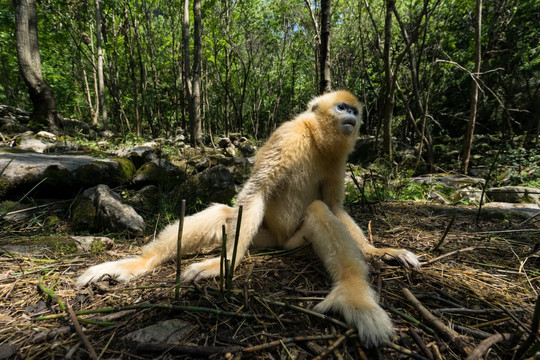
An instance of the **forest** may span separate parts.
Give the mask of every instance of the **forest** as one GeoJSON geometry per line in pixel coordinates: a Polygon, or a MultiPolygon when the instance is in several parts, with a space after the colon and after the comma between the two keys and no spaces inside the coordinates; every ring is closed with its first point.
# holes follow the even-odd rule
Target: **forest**
{"type": "MultiPolygon", "coordinates": [[[[163,1],[44,1],[37,2],[37,25],[43,78],[55,94],[58,111],[63,117],[76,118],[100,128],[108,128],[124,136],[155,138],[184,131],[188,134],[193,123],[201,124],[191,143],[199,142],[201,135],[240,133],[253,139],[263,140],[280,124],[303,110],[307,101],[320,92],[321,77],[327,78],[329,88],[352,90],[365,104],[363,133],[385,139],[383,151],[392,156],[392,138],[419,148],[426,163],[432,164],[441,150],[437,145],[440,139],[459,139],[467,132],[504,137],[502,144],[510,144],[517,134],[537,139],[540,127],[538,34],[539,8],[535,0],[498,0],[482,4],[471,0],[441,1],[332,1],[330,11],[320,11],[329,1],[194,1],[200,8],[194,14],[192,4],[163,1]],[[197,110],[190,110],[190,101],[197,98],[197,110]]],[[[0,103],[32,110],[32,103],[17,63],[14,5],[7,3],[0,10],[0,103]]]]}
{"type": "MultiPolygon", "coordinates": [[[[0,353],[0,359],[177,359],[206,358],[235,359],[469,359],[473,360],[538,359],[540,355],[540,33],[539,0],[209,0],[175,1],[153,0],[0,0],[0,353]],[[215,203],[233,205],[237,230],[243,226],[238,194],[254,170],[254,154],[279,126],[305,110],[312,98],[339,89],[348,89],[363,103],[359,138],[354,131],[345,171],[345,187],[330,193],[343,198],[343,207],[364,232],[366,247],[405,249],[409,257],[359,251],[356,260],[366,258],[374,303],[389,315],[394,332],[375,349],[362,342],[362,326],[353,329],[339,312],[318,313],[317,306],[335,289],[332,269],[308,252],[315,242],[292,249],[250,249],[238,267],[227,255],[227,227],[222,224],[221,245],[192,254],[181,254],[181,241],[177,258],[127,280],[107,272],[87,285],[76,279],[91,266],[137,254],[163,230],[175,221],[215,203]],[[180,282],[181,270],[218,254],[220,276],[180,282]]],[[[293,204],[303,196],[290,189],[276,203],[293,204]]],[[[327,176],[319,182],[309,179],[322,199],[327,176]]],[[[340,219],[332,230],[344,229],[339,240],[352,238],[340,219]]],[[[343,244],[327,229],[328,244],[343,244]]],[[[256,231],[271,233],[264,218],[256,231]]],[[[220,221],[206,211],[197,219],[220,221]]],[[[309,215],[300,215],[299,233],[309,215]]],[[[288,221],[277,207],[272,212],[288,221]]]]}

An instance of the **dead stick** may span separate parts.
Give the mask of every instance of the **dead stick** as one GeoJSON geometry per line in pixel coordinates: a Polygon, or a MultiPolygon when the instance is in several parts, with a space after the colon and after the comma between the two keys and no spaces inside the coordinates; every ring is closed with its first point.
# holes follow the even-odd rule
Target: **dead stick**
{"type": "Polygon", "coordinates": [[[395,350],[401,353],[409,356],[410,358],[418,360],[431,360],[406,348],[400,346],[394,343],[388,341],[384,343],[385,347],[395,350]]]}
{"type": "Polygon", "coordinates": [[[427,309],[420,302],[407,288],[402,288],[402,292],[424,319],[434,327],[440,332],[451,342],[458,348],[463,352],[468,352],[464,343],[465,338],[453,330],[449,328],[444,324],[427,309]]]}
{"type": "Polygon", "coordinates": [[[250,353],[258,351],[263,350],[284,344],[300,342],[305,342],[319,340],[325,340],[334,339],[337,335],[323,335],[319,336],[301,336],[291,337],[283,339],[279,339],[268,343],[257,345],[245,348],[242,351],[245,353],[250,353]]]}
{"type": "Polygon", "coordinates": [[[181,207],[179,223],[178,229],[177,248],[177,261],[176,276],[175,297],[176,302],[179,300],[180,286],[181,267],[182,247],[182,238],[184,222],[186,203],[185,198],[181,202],[181,207]]]}
{"type": "Polygon", "coordinates": [[[90,354],[91,359],[96,360],[98,359],[97,355],[87,337],[84,333],[80,324],[72,308],[70,307],[66,303],[65,307],[68,314],[74,325],[74,327],[78,335],[80,336],[81,340],[87,349],[90,354]]]}
{"type": "Polygon", "coordinates": [[[239,346],[193,346],[176,344],[160,343],[141,343],[136,347],[137,351],[141,351],[157,353],[161,353],[168,352],[174,354],[184,354],[202,357],[208,357],[220,354],[234,353],[243,349],[239,346]]]}
{"type": "Polygon", "coordinates": [[[518,360],[522,358],[530,347],[532,346],[537,337],[538,332],[540,324],[540,295],[536,301],[535,308],[534,312],[530,330],[531,330],[530,334],[520,347],[517,350],[513,358],[518,360]]]}
{"type": "Polygon", "coordinates": [[[497,249],[494,247],[489,247],[481,246],[475,247],[477,246],[470,246],[472,247],[463,248],[441,255],[426,262],[421,263],[422,267],[423,266],[429,265],[442,259],[450,256],[469,251],[473,251],[479,249],[497,249]]]}
{"type": "Polygon", "coordinates": [[[501,341],[506,340],[510,340],[512,336],[511,334],[505,333],[502,334],[498,333],[487,338],[480,342],[478,346],[472,350],[466,360],[480,360],[485,353],[495,344],[501,341]]]}
{"type": "Polygon", "coordinates": [[[456,215],[454,215],[451,219],[444,232],[441,238],[438,242],[432,249],[432,251],[435,251],[439,249],[439,248],[443,243],[448,233],[456,218],[456,215]]]}
{"type": "Polygon", "coordinates": [[[349,337],[357,331],[356,329],[352,328],[347,330],[344,334],[340,336],[326,349],[319,355],[312,360],[320,360],[324,359],[331,354],[336,349],[349,337]]]}
{"type": "Polygon", "coordinates": [[[434,358],[432,353],[421,338],[418,333],[413,327],[409,327],[409,332],[411,336],[420,349],[421,349],[428,358],[432,359],[434,358]]]}

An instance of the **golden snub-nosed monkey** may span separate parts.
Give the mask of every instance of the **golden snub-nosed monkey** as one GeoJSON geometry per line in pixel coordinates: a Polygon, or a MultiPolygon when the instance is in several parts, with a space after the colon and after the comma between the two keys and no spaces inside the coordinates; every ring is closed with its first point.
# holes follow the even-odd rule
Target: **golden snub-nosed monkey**
{"type": "MultiPolygon", "coordinates": [[[[346,160],[354,145],[360,124],[361,105],[351,92],[342,90],[325,94],[312,100],[307,110],[279,127],[258,152],[252,174],[239,194],[234,207],[215,204],[196,214],[185,218],[182,244],[184,253],[197,252],[200,248],[221,243],[221,225],[225,224],[230,237],[234,238],[239,205],[243,205],[243,215],[237,251],[238,265],[251,243],[255,246],[293,248],[303,244],[306,238],[311,243],[315,253],[321,258],[334,283],[331,292],[315,309],[322,312],[333,310],[341,313],[347,322],[357,328],[361,339],[366,346],[379,345],[393,336],[393,326],[388,316],[375,300],[375,295],[368,282],[368,269],[363,254],[397,259],[415,268],[419,267],[419,261],[411,252],[401,249],[377,249],[370,244],[359,227],[343,208],[346,160]]],[[[125,281],[144,273],[176,254],[178,226],[177,222],[166,227],[154,241],[143,247],[141,255],[90,267],[77,280],[78,286],[97,280],[106,275],[125,281]]],[[[217,257],[189,265],[183,273],[183,279],[187,281],[219,276],[221,260],[217,257]]],[[[233,241],[229,241],[227,252],[228,259],[232,257],[233,241]]]]}

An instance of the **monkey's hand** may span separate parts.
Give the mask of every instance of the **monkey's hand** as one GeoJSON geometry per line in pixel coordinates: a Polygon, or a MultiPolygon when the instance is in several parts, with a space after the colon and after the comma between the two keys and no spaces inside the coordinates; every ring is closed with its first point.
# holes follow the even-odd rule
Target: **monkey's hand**
{"type": "Polygon", "coordinates": [[[219,276],[220,272],[220,258],[216,257],[192,264],[187,267],[183,272],[181,276],[183,281],[188,281],[197,280],[219,276]]]}
{"type": "Polygon", "coordinates": [[[373,248],[366,251],[367,255],[375,257],[380,257],[387,261],[390,260],[395,259],[401,263],[405,268],[409,268],[420,269],[420,263],[416,255],[409,251],[404,249],[382,248],[373,248]]]}
{"type": "Polygon", "coordinates": [[[342,282],[337,284],[329,294],[322,302],[315,306],[316,311],[324,313],[332,310],[342,314],[347,323],[358,329],[359,338],[364,345],[368,347],[375,347],[392,340],[394,333],[393,327],[388,314],[376,303],[373,291],[368,288],[367,291],[359,291],[358,287],[352,287],[348,284],[342,282]]]}

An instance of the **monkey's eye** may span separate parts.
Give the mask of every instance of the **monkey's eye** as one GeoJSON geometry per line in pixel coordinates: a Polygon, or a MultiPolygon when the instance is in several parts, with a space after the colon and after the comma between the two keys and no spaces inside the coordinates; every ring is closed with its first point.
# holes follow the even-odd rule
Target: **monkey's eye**
{"type": "Polygon", "coordinates": [[[343,103],[339,103],[338,105],[337,103],[337,107],[338,111],[344,111],[345,109],[345,105],[343,103]]]}

